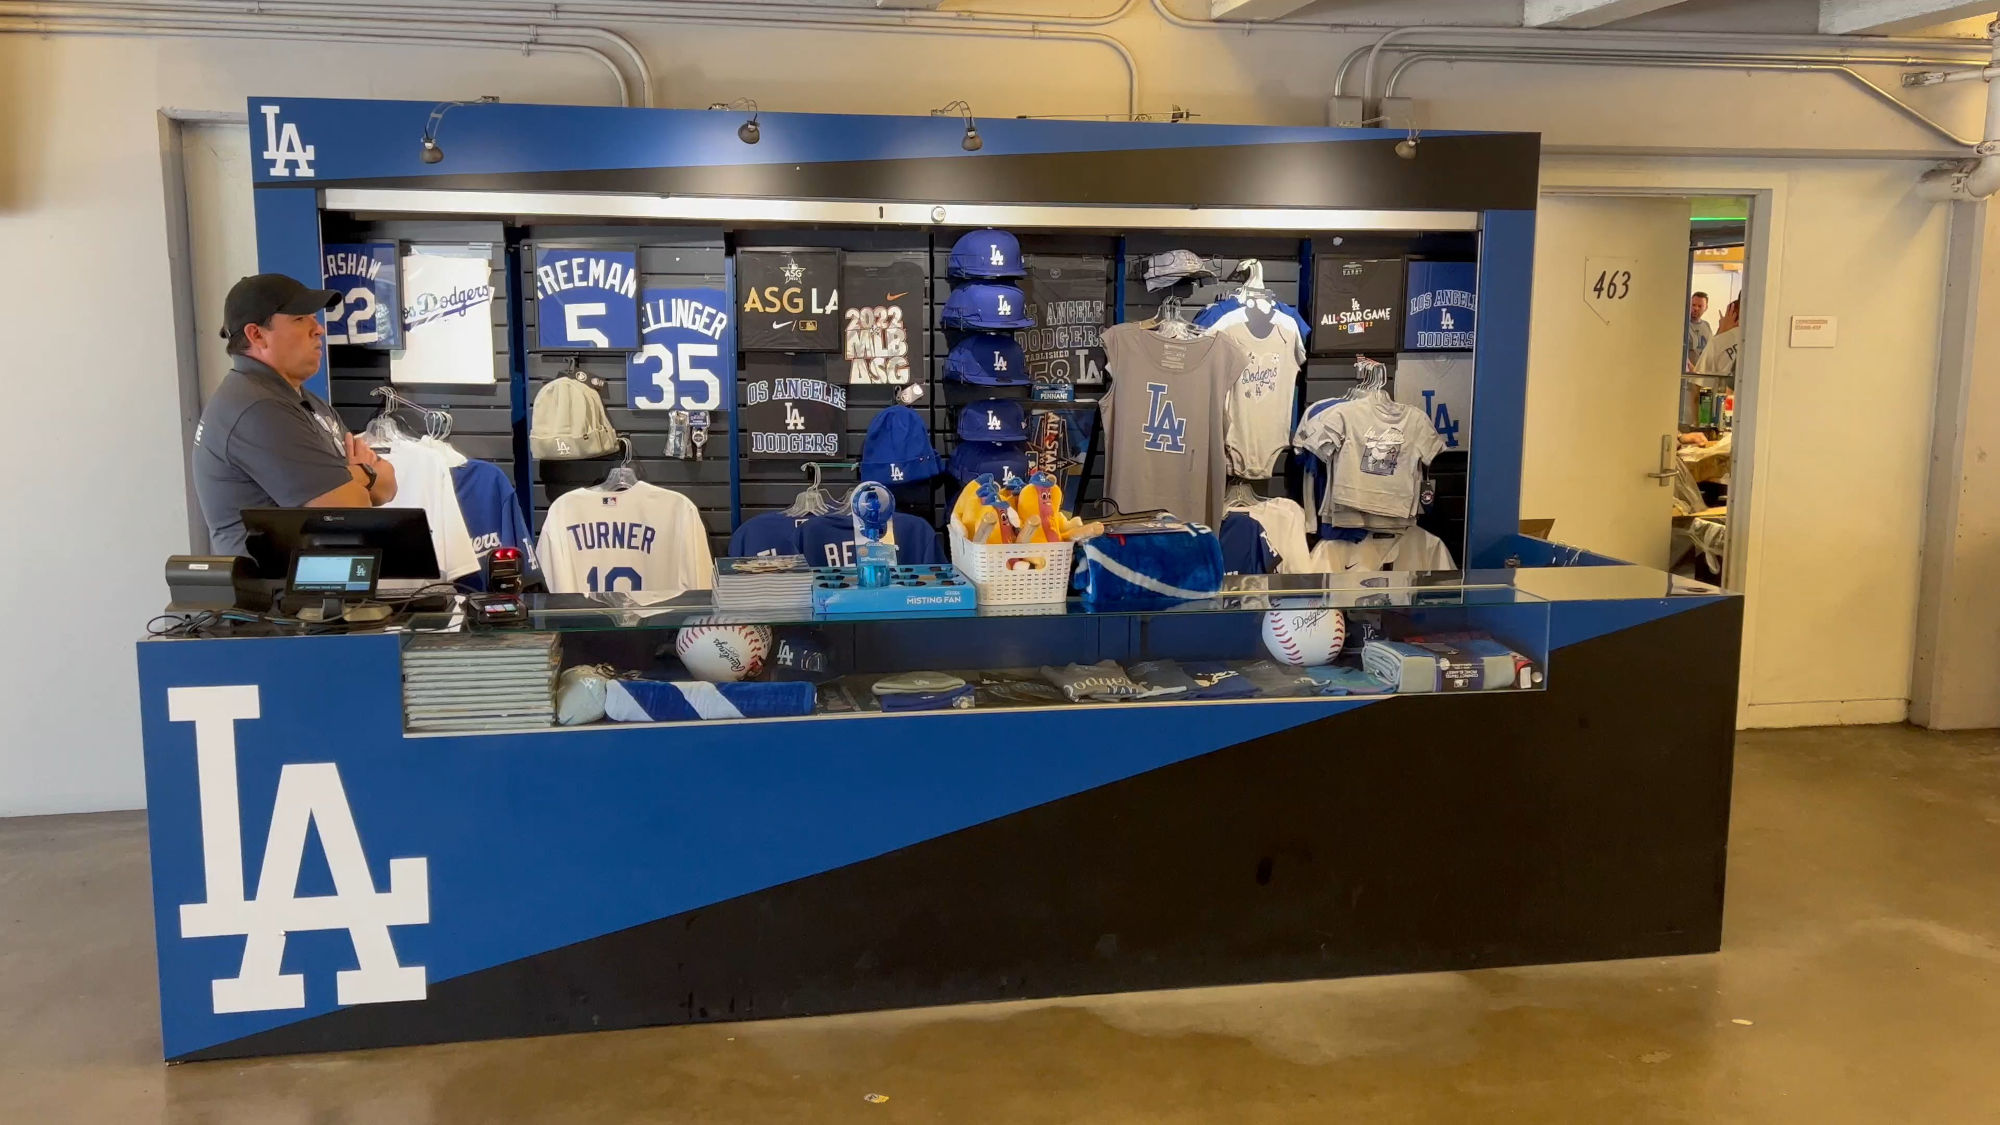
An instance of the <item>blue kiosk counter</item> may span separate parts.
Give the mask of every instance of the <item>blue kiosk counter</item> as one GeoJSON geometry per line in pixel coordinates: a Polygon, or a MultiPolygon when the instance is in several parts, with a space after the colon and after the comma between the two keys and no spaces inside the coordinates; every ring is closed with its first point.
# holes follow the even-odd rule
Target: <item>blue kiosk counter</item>
{"type": "MultiPolygon", "coordinates": [[[[1741,599],[1642,567],[1580,566],[1423,576],[1421,585],[1322,594],[1361,639],[1484,634],[1520,656],[1519,675],[1380,695],[1305,695],[1327,686],[1263,660],[1264,599],[1248,594],[1163,612],[819,621],[810,625],[844,674],[818,685],[819,699],[862,708],[793,718],[614,723],[478,734],[413,733],[405,716],[408,658],[443,621],[414,618],[390,633],[144,641],[139,649],[165,1056],[188,1060],[1115,991],[1714,951],[1720,943],[1741,599]],[[1057,702],[1036,668],[1109,660],[1128,670],[1156,660],[1239,673],[1240,698],[1057,702]],[[951,671],[977,688],[971,708],[887,714],[865,684],[905,670],[951,671]]],[[[691,609],[541,609],[526,637],[550,640],[565,664],[651,653],[669,642],[691,609]]]]}

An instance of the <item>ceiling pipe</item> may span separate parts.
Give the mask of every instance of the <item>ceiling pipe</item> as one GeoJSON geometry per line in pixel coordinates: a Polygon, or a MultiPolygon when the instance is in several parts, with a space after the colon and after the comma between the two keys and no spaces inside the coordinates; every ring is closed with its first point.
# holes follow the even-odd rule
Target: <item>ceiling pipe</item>
{"type": "Polygon", "coordinates": [[[1385,101],[1395,96],[1405,73],[1425,62],[1450,61],[1685,69],[1757,70],[1807,73],[1816,72],[1837,74],[1864,88],[1912,120],[1954,144],[1970,147],[1974,142],[1960,136],[1853,69],[1839,63],[1743,58],[1722,59],[1677,57],[1623,52],[1532,51],[1522,48],[1433,47],[1407,56],[1390,72],[1382,96],[1385,101]]]}
{"type": "MultiPolygon", "coordinates": [[[[476,29],[478,38],[519,41],[525,46],[549,45],[549,36],[589,39],[610,45],[630,62],[640,87],[640,105],[651,106],[654,96],[654,81],[649,63],[630,40],[608,29],[590,26],[509,25],[455,14],[440,16],[393,5],[367,4],[344,6],[337,17],[329,16],[324,5],[278,2],[237,3],[232,0],[178,0],[172,3],[147,3],[142,0],[127,0],[121,3],[99,3],[80,0],[6,0],[0,3],[0,15],[23,17],[49,17],[116,22],[137,20],[179,24],[191,21],[217,22],[203,13],[214,13],[231,26],[250,27],[273,26],[295,27],[302,22],[332,30],[368,26],[425,37],[435,32],[455,36],[465,29],[476,29]]],[[[621,102],[630,106],[629,84],[620,72],[621,102]]]]}
{"type": "MultiPolygon", "coordinates": [[[[1982,137],[1972,146],[1974,158],[1942,164],[1919,176],[1918,192],[1922,197],[1936,201],[1978,201],[1987,199],[2000,190],[2000,85],[1993,80],[2000,65],[2000,19],[1988,25],[1989,64],[1977,73],[1986,84],[1987,103],[1982,137]]],[[[1905,75],[1905,85],[1923,85],[1966,77],[1961,75],[1905,75]]]]}
{"type": "Polygon", "coordinates": [[[558,43],[527,43],[517,40],[464,36],[405,35],[388,32],[355,33],[350,25],[343,30],[311,29],[292,30],[261,27],[209,27],[163,24],[154,27],[138,23],[77,20],[56,17],[33,19],[0,16],[0,34],[106,38],[148,38],[165,37],[197,39],[326,42],[410,46],[503,49],[531,55],[535,51],[595,58],[615,77],[621,104],[632,105],[628,78],[608,53],[593,47],[558,43]]]}

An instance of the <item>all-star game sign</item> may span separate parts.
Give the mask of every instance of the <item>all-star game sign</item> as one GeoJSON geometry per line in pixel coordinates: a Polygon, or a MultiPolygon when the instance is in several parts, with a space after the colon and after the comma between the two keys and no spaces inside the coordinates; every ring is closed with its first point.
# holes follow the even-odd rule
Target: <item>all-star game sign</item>
{"type": "Polygon", "coordinates": [[[765,250],[746,249],[737,251],[738,320],[736,329],[742,351],[808,352],[837,351],[842,347],[842,328],[840,295],[841,251],[828,249],[765,250]]]}

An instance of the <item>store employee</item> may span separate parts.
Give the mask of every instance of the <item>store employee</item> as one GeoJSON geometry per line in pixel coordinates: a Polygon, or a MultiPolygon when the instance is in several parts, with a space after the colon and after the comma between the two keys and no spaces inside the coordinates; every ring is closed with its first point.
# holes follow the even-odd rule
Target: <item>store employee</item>
{"type": "Polygon", "coordinates": [[[324,334],[319,314],[341,303],[338,293],[310,288],[282,274],[262,274],[240,279],[226,297],[224,335],[233,367],[204,407],[191,452],[194,485],[208,528],[212,553],[246,555],[242,510],[263,507],[367,507],[385,504],[397,494],[393,467],[347,431],[334,409],[303,387],[320,367],[324,334]]]}

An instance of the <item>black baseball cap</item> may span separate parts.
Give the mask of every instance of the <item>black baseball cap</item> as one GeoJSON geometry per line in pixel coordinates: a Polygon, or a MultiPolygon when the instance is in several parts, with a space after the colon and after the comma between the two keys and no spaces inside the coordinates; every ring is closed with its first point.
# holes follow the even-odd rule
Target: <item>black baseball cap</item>
{"type": "Polygon", "coordinates": [[[241,278],[230,290],[225,300],[223,336],[228,338],[249,324],[264,324],[275,314],[304,315],[316,313],[336,307],[343,300],[339,292],[323,289],[311,289],[289,275],[266,273],[241,278]]]}

